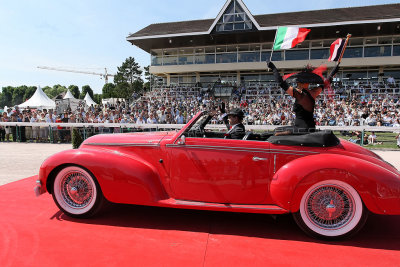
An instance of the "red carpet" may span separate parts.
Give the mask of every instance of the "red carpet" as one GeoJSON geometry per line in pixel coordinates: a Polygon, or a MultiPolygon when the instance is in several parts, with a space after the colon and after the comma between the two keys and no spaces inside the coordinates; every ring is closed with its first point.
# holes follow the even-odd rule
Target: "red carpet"
{"type": "Polygon", "coordinates": [[[298,229],[290,216],[280,216],[276,220],[266,215],[206,212],[121,205],[114,205],[108,209],[99,217],[89,220],[76,220],[63,215],[57,208],[50,195],[46,194],[36,198],[33,191],[35,176],[27,179],[9,184],[0,187],[0,266],[148,266],[269,266],[273,265],[300,266],[400,266],[400,216],[383,216],[371,215],[364,229],[350,241],[338,242],[323,242],[309,238],[298,229]]]}

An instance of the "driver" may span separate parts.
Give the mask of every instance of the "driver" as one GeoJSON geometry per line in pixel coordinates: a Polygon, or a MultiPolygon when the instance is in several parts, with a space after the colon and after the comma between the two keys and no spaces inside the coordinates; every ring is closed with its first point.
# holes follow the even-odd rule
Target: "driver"
{"type": "Polygon", "coordinates": [[[225,138],[228,139],[242,139],[245,135],[245,127],[242,122],[243,122],[244,114],[242,110],[238,108],[235,108],[230,111],[223,119],[224,121],[228,120],[229,122],[230,130],[225,134],[225,138]]]}

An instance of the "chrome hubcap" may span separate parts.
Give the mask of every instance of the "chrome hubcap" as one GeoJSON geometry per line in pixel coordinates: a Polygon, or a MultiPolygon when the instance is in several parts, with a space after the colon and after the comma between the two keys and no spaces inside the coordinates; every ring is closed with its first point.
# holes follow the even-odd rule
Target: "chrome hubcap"
{"type": "Polygon", "coordinates": [[[341,228],[348,224],[354,216],[355,208],[354,200],[349,192],[343,188],[335,185],[324,185],[317,188],[309,194],[306,200],[306,212],[309,219],[313,224],[321,228],[329,230],[336,230],[341,228]]]}
{"type": "Polygon", "coordinates": [[[65,203],[69,206],[73,208],[83,208],[90,204],[93,198],[93,189],[92,185],[90,181],[83,173],[77,171],[75,172],[70,172],[66,174],[63,178],[61,182],[61,194],[65,203]]]}
{"type": "Polygon", "coordinates": [[[328,206],[327,204],[326,211],[328,212],[329,216],[329,218],[332,218],[332,214],[334,214],[336,210],[336,208],[334,204],[333,205],[333,200],[331,200],[331,202],[328,206]]]}

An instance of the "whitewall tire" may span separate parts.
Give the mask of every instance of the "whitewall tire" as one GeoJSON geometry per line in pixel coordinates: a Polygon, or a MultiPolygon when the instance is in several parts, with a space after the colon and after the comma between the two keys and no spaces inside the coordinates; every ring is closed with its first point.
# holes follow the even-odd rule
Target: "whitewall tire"
{"type": "Polygon", "coordinates": [[[91,217],[92,216],[99,212],[104,202],[104,198],[99,185],[93,175],[83,168],[76,166],[69,166],[62,169],[55,177],[53,185],[53,198],[58,207],[66,214],[72,217],[83,218],[91,217]]]}
{"type": "Polygon", "coordinates": [[[299,212],[293,214],[296,222],[302,230],[314,237],[326,239],[338,239],[347,237],[355,234],[362,228],[366,221],[368,215],[368,211],[365,207],[359,195],[355,189],[347,183],[337,180],[326,180],[312,185],[304,194],[301,200],[299,212]]]}

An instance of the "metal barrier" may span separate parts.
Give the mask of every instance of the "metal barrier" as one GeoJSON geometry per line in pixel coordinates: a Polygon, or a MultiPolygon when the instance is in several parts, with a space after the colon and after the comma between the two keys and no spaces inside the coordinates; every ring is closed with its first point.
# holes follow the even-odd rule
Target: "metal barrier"
{"type": "MultiPolygon", "coordinates": [[[[0,126],[7,127],[15,127],[16,141],[21,142],[25,142],[23,137],[29,127],[33,131],[30,133],[38,139],[38,134],[40,137],[40,131],[45,134],[46,141],[51,143],[62,142],[70,142],[73,128],[78,128],[84,140],[92,136],[98,134],[124,133],[131,132],[178,130],[182,128],[185,124],[127,124],[105,123],[44,123],[0,122],[0,126]]],[[[317,126],[317,129],[323,130],[342,131],[358,131],[362,133],[361,136],[364,137],[364,132],[387,132],[400,133],[400,127],[368,126],[317,126]]],[[[246,125],[246,130],[251,131],[272,131],[282,125],[246,125]]],[[[226,131],[226,126],[221,124],[210,124],[205,128],[212,130],[226,131]]],[[[364,140],[362,139],[360,143],[362,145],[364,140]]]]}

